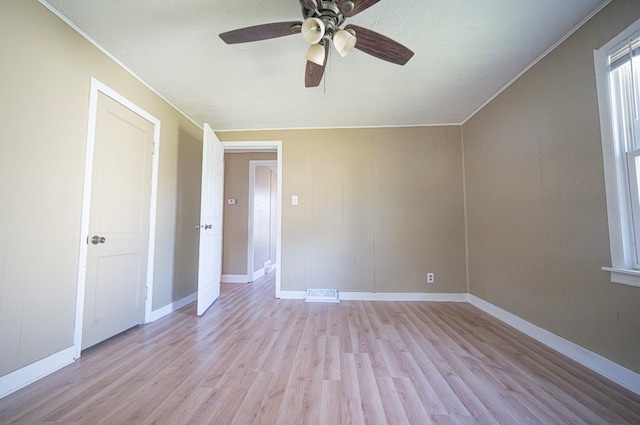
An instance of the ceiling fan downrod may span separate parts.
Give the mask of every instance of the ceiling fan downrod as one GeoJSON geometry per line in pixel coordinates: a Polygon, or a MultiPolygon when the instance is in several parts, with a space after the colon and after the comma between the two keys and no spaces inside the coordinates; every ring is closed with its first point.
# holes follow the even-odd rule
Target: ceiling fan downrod
{"type": "Polygon", "coordinates": [[[303,16],[305,20],[312,18],[318,19],[322,21],[325,27],[324,31],[327,38],[331,39],[335,33],[344,22],[347,15],[354,9],[355,5],[353,1],[349,0],[345,1],[338,7],[337,0],[328,1],[300,0],[303,8],[303,16]]]}

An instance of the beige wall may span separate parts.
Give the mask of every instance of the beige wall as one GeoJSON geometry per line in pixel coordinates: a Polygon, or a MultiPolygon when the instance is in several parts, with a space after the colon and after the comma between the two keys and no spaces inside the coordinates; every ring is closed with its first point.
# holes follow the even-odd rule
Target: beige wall
{"type": "Polygon", "coordinates": [[[195,137],[181,129],[178,140],[177,193],[176,225],[175,236],[176,240],[175,261],[172,291],[172,299],[177,300],[188,296],[197,291],[199,240],[200,231],[196,227],[200,221],[201,174],[202,166],[202,136],[195,137]]]}
{"type": "Polygon", "coordinates": [[[610,283],[608,274],[599,269],[610,264],[601,142],[592,50],[599,48],[640,16],[638,0],[614,0],[611,4],[463,126],[468,224],[470,293],[640,373],[640,289],[610,283]]]}
{"type": "Polygon", "coordinates": [[[304,290],[308,288],[337,288],[343,291],[408,292],[466,292],[461,136],[459,127],[424,127],[420,128],[383,129],[315,130],[217,133],[221,140],[282,140],[283,212],[281,275],[283,290],[304,290]],[[436,272],[436,284],[426,285],[426,272],[436,272]],[[291,195],[299,196],[299,206],[291,206],[291,195]]]}
{"type": "Polygon", "coordinates": [[[88,115],[90,77],[95,77],[162,121],[160,154],[154,300],[154,308],[165,306],[190,289],[174,286],[174,252],[181,247],[176,246],[176,230],[178,143],[180,131],[201,140],[201,131],[42,6],[36,0],[8,0],[0,3],[0,114],[2,121],[0,128],[0,348],[0,376],[72,345],[73,341],[85,149],[88,115]]]}
{"type": "MultiPolygon", "coordinates": [[[[247,265],[249,188],[250,160],[277,160],[277,153],[259,152],[253,153],[225,153],[225,180],[224,199],[223,258],[222,273],[228,275],[247,275],[247,265]],[[227,205],[226,200],[233,197],[238,202],[234,205],[227,205]]],[[[217,132],[218,137],[222,136],[217,132]]]]}

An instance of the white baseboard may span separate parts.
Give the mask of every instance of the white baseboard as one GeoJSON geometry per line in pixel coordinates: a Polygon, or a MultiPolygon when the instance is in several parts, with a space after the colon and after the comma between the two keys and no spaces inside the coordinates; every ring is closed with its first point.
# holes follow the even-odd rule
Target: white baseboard
{"type": "MultiPolygon", "coordinates": [[[[468,294],[464,293],[409,293],[357,292],[339,292],[339,300],[366,301],[418,301],[441,302],[468,302],[468,294]]],[[[280,291],[280,299],[297,299],[304,300],[306,296],[306,291],[280,291]]]]}
{"type": "Polygon", "coordinates": [[[239,275],[223,274],[221,277],[221,282],[226,283],[249,283],[254,281],[264,276],[265,274],[265,269],[261,268],[253,273],[250,280],[249,275],[239,275]]]}
{"type": "Polygon", "coordinates": [[[249,281],[248,276],[246,275],[239,275],[223,274],[221,277],[221,282],[224,283],[248,283],[249,281]]]}
{"type": "Polygon", "coordinates": [[[265,271],[264,267],[258,270],[253,273],[251,282],[252,282],[264,276],[265,275],[265,271]]]}
{"type": "Polygon", "coordinates": [[[197,300],[197,292],[192,294],[177,301],[158,309],[151,312],[150,322],[153,322],[172,313],[181,308],[197,300]]]}
{"type": "Polygon", "coordinates": [[[55,353],[41,360],[35,362],[13,372],[0,376],[0,399],[52,373],[74,362],[75,345],[55,353]]]}
{"type": "Polygon", "coordinates": [[[515,315],[473,295],[469,294],[469,303],[524,333],[560,353],[565,355],[588,368],[635,393],[640,395],[640,374],[624,367],[602,356],[533,324],[515,315]]]}
{"type": "MultiPolygon", "coordinates": [[[[253,273],[250,280],[248,275],[241,275],[223,274],[221,277],[221,282],[226,283],[249,283],[254,281],[262,277],[266,274],[266,268],[261,268],[253,273]]],[[[273,263],[272,269],[269,273],[273,272],[276,269],[277,265],[273,263]]]]}
{"type": "Polygon", "coordinates": [[[281,290],[280,293],[280,299],[289,299],[304,300],[306,296],[306,291],[287,291],[281,290]]]}
{"type": "Polygon", "coordinates": [[[467,302],[468,297],[466,293],[396,293],[374,292],[339,292],[339,300],[373,301],[398,301],[407,302],[416,301],[439,302],[467,302]]]}

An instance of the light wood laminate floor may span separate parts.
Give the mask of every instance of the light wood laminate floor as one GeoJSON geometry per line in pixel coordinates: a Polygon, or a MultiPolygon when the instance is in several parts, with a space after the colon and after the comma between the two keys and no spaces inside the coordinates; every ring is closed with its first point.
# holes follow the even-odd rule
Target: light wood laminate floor
{"type": "Polygon", "coordinates": [[[274,300],[273,275],[251,284],[223,284],[221,297],[202,318],[196,317],[193,304],[150,325],[137,327],[84,352],[80,360],[42,380],[0,400],[0,424],[295,424],[640,424],[640,397],[606,380],[465,303],[379,302],[344,301],[338,304],[305,303],[298,300],[274,300]]]}

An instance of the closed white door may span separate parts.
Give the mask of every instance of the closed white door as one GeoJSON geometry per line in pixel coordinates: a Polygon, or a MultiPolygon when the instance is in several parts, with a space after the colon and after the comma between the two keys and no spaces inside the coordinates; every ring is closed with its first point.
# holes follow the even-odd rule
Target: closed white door
{"type": "Polygon", "coordinates": [[[149,231],[149,222],[154,125],[150,122],[104,94],[98,94],[89,224],[86,277],[82,337],[82,349],[87,348],[139,324],[144,322],[149,231]]]}
{"type": "Polygon", "coordinates": [[[224,174],[224,147],[208,124],[204,124],[203,147],[200,231],[197,315],[202,315],[220,295],[221,266],[222,262],[222,225],[224,174]]]}

